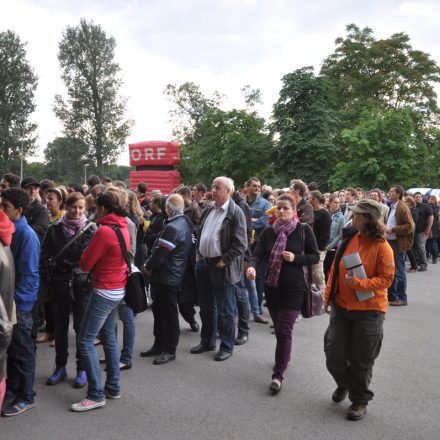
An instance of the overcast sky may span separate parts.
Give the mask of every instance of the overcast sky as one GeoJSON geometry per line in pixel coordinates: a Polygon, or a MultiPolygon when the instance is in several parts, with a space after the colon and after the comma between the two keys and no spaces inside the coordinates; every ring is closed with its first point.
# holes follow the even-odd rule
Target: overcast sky
{"type": "MultiPolygon", "coordinates": [[[[124,83],[122,94],[128,97],[128,116],[136,122],[128,142],[147,140],[169,140],[171,135],[168,112],[170,105],[162,93],[166,84],[192,81],[200,85],[206,94],[218,89],[228,97],[223,106],[228,108],[245,106],[240,89],[245,83],[261,90],[264,103],[258,110],[267,118],[280,90],[282,76],[300,67],[311,65],[318,69],[324,57],[333,51],[335,38],[345,35],[345,26],[350,23],[373,28],[376,37],[381,38],[402,31],[408,33],[414,48],[430,53],[436,61],[440,62],[439,30],[440,26],[440,0],[305,0],[74,0],[1,0],[0,30],[13,29],[27,44],[27,57],[39,78],[36,100],[37,108],[32,117],[38,124],[39,159],[46,145],[63,131],[53,113],[52,108],[55,93],[64,93],[57,58],[57,45],[66,26],[77,25],[82,17],[101,25],[107,34],[113,36],[117,41],[116,58],[121,67],[124,83]]],[[[128,146],[127,153],[120,156],[119,164],[128,164],[128,146]]]]}

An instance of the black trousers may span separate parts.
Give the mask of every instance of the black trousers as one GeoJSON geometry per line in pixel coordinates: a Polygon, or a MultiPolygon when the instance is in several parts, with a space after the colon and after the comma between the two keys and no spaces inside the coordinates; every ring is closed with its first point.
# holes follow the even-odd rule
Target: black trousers
{"type": "Polygon", "coordinates": [[[153,304],[152,308],[154,319],[154,324],[153,333],[155,337],[154,348],[163,352],[174,354],[179,340],[180,331],[179,322],[178,299],[178,286],[170,286],[153,282],[152,285],[152,294],[153,304]]]}
{"type": "Polygon", "coordinates": [[[76,292],[73,298],[70,292],[69,281],[59,281],[55,280],[52,285],[51,290],[51,304],[53,313],[55,333],[56,366],[61,367],[67,365],[68,355],[68,338],[70,313],[72,310],[73,318],[73,325],[76,335],[76,348],[77,370],[85,370],[78,346],[78,337],[83,316],[84,316],[87,304],[91,294],[80,292],[76,292]]]}
{"type": "Polygon", "coordinates": [[[195,320],[195,315],[196,313],[193,302],[179,302],[178,306],[179,308],[180,315],[184,318],[184,320],[190,324],[192,324],[195,320]]]}
{"type": "Polygon", "coordinates": [[[333,377],[338,386],[349,390],[349,398],[353,403],[366,404],[373,398],[374,394],[369,388],[372,376],[372,370],[375,360],[380,352],[383,336],[383,324],[386,313],[378,311],[347,311],[333,304],[329,325],[324,337],[324,347],[327,368],[333,377]]]}

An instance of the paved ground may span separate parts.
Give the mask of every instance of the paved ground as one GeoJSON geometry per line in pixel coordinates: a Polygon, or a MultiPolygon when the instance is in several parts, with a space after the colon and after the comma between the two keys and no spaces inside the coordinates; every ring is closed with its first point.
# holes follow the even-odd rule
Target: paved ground
{"type": "Polygon", "coordinates": [[[176,361],[164,366],[153,366],[149,360],[138,357],[138,351],[152,342],[152,314],[148,311],[139,317],[134,369],[122,372],[123,395],[119,401],[108,401],[105,408],[82,414],[68,412],[69,404],[82,398],[85,391],[72,389],[73,359],[69,363],[70,380],[53,387],[46,386],[45,381],[53,366],[54,352],[47,345],[38,349],[36,383],[36,407],[27,413],[13,418],[0,420],[0,439],[28,440],[99,439],[164,439],[168,440],[227,439],[336,439],[371,440],[440,439],[440,381],[439,374],[440,356],[439,345],[440,265],[430,267],[427,273],[409,274],[409,307],[392,308],[387,315],[383,348],[375,367],[372,388],[376,395],[366,418],[359,422],[349,422],[344,417],[347,404],[333,404],[330,397],[335,385],[325,367],[322,341],[328,318],[324,316],[303,321],[295,326],[293,357],[280,394],[272,398],[268,393],[275,341],[268,326],[253,324],[249,343],[238,348],[231,359],[223,363],[213,362],[213,353],[192,356],[188,350],[198,343],[198,335],[189,332],[184,323],[176,361]]]}

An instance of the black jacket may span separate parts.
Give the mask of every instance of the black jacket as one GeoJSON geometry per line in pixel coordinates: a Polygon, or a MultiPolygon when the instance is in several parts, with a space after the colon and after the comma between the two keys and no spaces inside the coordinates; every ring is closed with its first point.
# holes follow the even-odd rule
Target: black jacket
{"type": "MultiPolygon", "coordinates": [[[[237,283],[241,277],[244,254],[247,248],[246,220],[242,210],[238,207],[232,199],[230,201],[228,211],[220,229],[220,240],[222,253],[221,258],[225,265],[225,276],[224,285],[232,285],[237,283]]],[[[197,249],[199,255],[199,249],[200,239],[205,221],[210,212],[216,207],[214,205],[207,208],[203,213],[198,234],[197,249]]]]}
{"type": "MultiPolygon", "coordinates": [[[[0,294],[4,304],[9,320],[11,317],[14,297],[15,283],[15,277],[14,260],[9,246],[4,246],[0,240],[0,294]]],[[[5,377],[6,371],[6,351],[8,343],[9,342],[5,341],[5,346],[0,348],[0,381],[5,377]]]]}
{"type": "Polygon", "coordinates": [[[314,217],[313,230],[317,242],[318,248],[321,251],[325,250],[325,249],[330,237],[330,231],[332,220],[330,213],[326,209],[322,208],[321,209],[314,211],[314,217]]]}
{"type": "Polygon", "coordinates": [[[242,197],[238,191],[235,191],[232,197],[233,201],[241,208],[245,216],[246,222],[246,226],[248,242],[248,250],[246,251],[245,260],[250,254],[250,247],[252,239],[252,222],[249,205],[247,204],[246,199],[242,197]]]}
{"type": "MultiPolygon", "coordinates": [[[[57,258],[53,274],[53,280],[62,280],[67,281],[72,278],[72,270],[79,267],[80,258],[90,242],[97,229],[96,225],[92,225],[72,244],[57,258]]],[[[49,276],[49,260],[55,256],[70,239],[65,237],[60,221],[56,221],[50,225],[48,229],[42,245],[40,260],[40,273],[43,281],[49,285],[50,281],[49,276]]]]}
{"type": "Polygon", "coordinates": [[[145,265],[145,269],[152,273],[152,281],[158,283],[173,286],[179,286],[182,282],[188,262],[193,243],[192,240],[192,226],[186,215],[179,215],[171,219],[165,221],[165,225],[156,242],[150,256],[145,265]]]}
{"type": "Polygon", "coordinates": [[[150,255],[156,240],[162,230],[164,226],[164,222],[165,218],[162,212],[157,213],[153,213],[150,220],[151,221],[150,225],[147,230],[144,234],[144,241],[147,247],[147,251],[148,255],[150,255]]]}
{"type": "Polygon", "coordinates": [[[36,200],[29,205],[25,213],[26,219],[29,225],[36,233],[41,243],[42,243],[48,227],[49,223],[49,214],[47,210],[41,203],[36,200]]]}

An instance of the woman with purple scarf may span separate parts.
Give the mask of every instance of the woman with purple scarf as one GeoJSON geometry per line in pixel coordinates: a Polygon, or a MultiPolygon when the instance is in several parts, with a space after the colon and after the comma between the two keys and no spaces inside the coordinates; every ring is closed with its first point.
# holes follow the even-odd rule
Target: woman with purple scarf
{"type": "Polygon", "coordinates": [[[273,395],[280,391],[284,374],[290,359],[292,344],[292,332],[295,321],[300,313],[307,288],[303,267],[315,264],[319,261],[319,252],[313,232],[309,225],[299,223],[296,218],[296,204],[289,195],[283,195],[278,198],[276,206],[276,220],[273,225],[267,226],[260,234],[247,271],[247,277],[252,280],[256,278],[256,268],[260,261],[267,262],[265,289],[266,303],[273,321],[277,342],[275,354],[275,365],[273,369],[272,380],[269,388],[273,395]]]}
{"type": "MultiPolygon", "coordinates": [[[[55,385],[67,378],[67,372],[69,316],[71,309],[73,313],[73,327],[78,336],[81,322],[90,294],[79,290],[72,284],[72,269],[78,268],[81,256],[91,240],[97,228],[94,224],[85,229],[89,222],[85,214],[85,198],[80,192],[73,192],[67,198],[65,204],[66,211],[59,221],[53,222],[49,227],[43,242],[40,263],[42,277],[49,287],[49,292],[53,313],[55,329],[55,338],[56,356],[54,373],[47,379],[47,385],[55,385]],[[54,258],[67,242],[77,235],[84,227],[85,231],[53,262],[54,258]]],[[[78,388],[84,387],[87,383],[87,378],[84,366],[77,347],[76,353],[77,359],[77,372],[73,387],[78,388]]]]}

